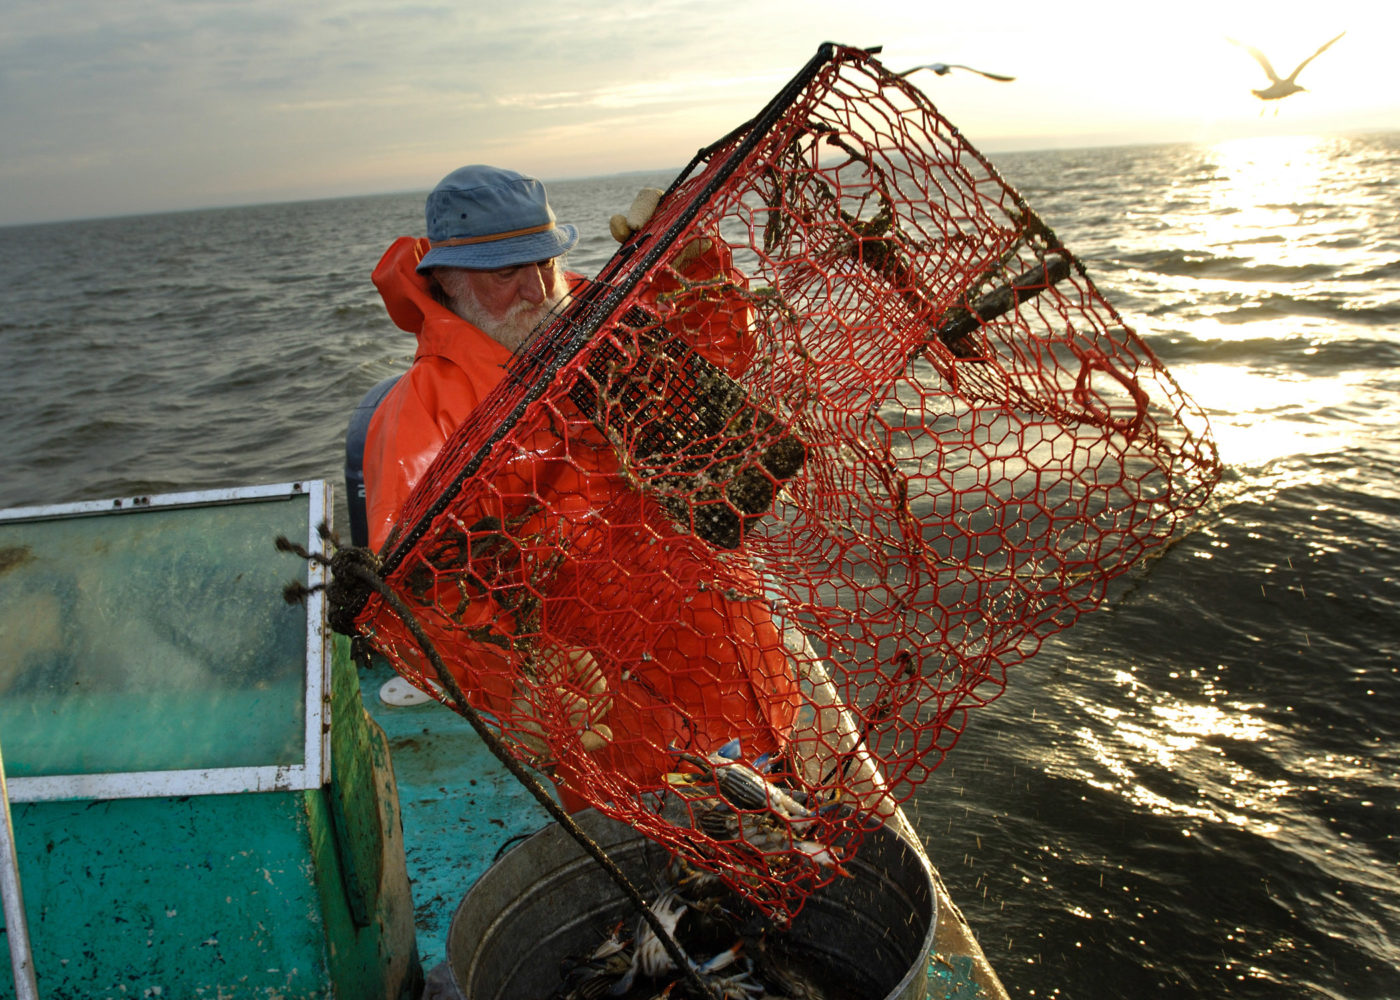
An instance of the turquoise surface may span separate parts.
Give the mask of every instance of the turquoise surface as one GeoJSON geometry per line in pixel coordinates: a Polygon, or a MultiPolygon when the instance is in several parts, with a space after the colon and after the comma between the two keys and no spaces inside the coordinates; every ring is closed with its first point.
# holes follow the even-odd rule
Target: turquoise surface
{"type": "MultiPolygon", "coordinates": [[[[38,990],[41,997],[308,998],[327,996],[325,925],[309,850],[311,834],[303,792],[16,804],[13,819],[38,990]]],[[[15,996],[9,975],[0,973],[0,1000],[15,996]]]]}
{"type": "Polygon", "coordinates": [[[409,707],[389,707],[377,696],[382,684],[397,675],[381,660],[360,671],[360,682],[365,708],[385,732],[398,787],[406,858],[412,890],[420,960],[427,971],[446,959],[446,942],[452,916],[471,885],[488,868],[502,848],[552,821],[544,809],[484,746],[465,719],[436,701],[409,707]]]}
{"type": "Polygon", "coordinates": [[[975,978],[975,964],[969,956],[956,956],[948,957],[933,953],[930,957],[928,996],[929,1000],[977,1000],[985,995],[975,978]]]}
{"type": "MultiPolygon", "coordinates": [[[[335,772],[329,786],[186,795],[172,783],[131,782],[97,799],[81,792],[94,784],[48,782],[70,798],[12,802],[12,826],[35,976],[40,997],[127,997],[237,1000],[416,1000],[421,985],[394,787],[382,735],[367,723],[346,642],[338,642],[333,666],[334,720],[326,714],[335,772]]],[[[319,690],[321,663],[309,662],[307,610],[283,602],[282,586],[305,573],[305,562],[275,549],[276,536],[308,537],[310,502],[302,493],[187,505],[76,513],[40,520],[0,519],[0,733],[10,777],[225,768],[305,764],[308,675],[319,690]]],[[[10,977],[0,974],[0,1000],[16,995],[10,977]]],[[[316,748],[310,770],[313,786],[320,778],[316,748]]],[[[0,917],[0,943],[9,937],[0,917]]]]}

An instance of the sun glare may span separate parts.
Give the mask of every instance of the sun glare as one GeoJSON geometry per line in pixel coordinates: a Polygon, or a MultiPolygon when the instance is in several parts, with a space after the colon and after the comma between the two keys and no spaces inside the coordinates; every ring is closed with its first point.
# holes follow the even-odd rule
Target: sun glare
{"type": "Polygon", "coordinates": [[[1355,442],[1335,423],[1319,423],[1306,419],[1306,415],[1323,409],[1345,407],[1359,389],[1359,379],[1323,379],[1285,378],[1275,373],[1242,369],[1235,364],[1178,365],[1174,372],[1192,397],[1210,413],[1211,427],[1223,461],[1229,466],[1258,467],[1285,456],[1342,451],[1355,442]]]}
{"type": "Polygon", "coordinates": [[[1327,162],[1328,139],[1311,135],[1285,135],[1235,139],[1218,143],[1213,148],[1217,169],[1226,183],[1216,191],[1215,201],[1220,208],[1235,208],[1254,205],[1288,205],[1310,200],[1327,162]]]}
{"type": "MultiPolygon", "coordinates": [[[[1328,165],[1332,141],[1317,135],[1242,138],[1219,143],[1212,148],[1217,181],[1210,189],[1209,204],[1199,215],[1206,245],[1218,247],[1278,239],[1279,234],[1309,223],[1315,210],[1328,165]]],[[[1309,240],[1282,240],[1273,259],[1275,263],[1295,265],[1306,263],[1300,256],[1316,251],[1316,242],[1309,240]]]]}
{"type": "Polygon", "coordinates": [[[1350,213],[1337,211],[1329,188],[1348,167],[1338,163],[1336,138],[1305,135],[1243,138],[1214,144],[1207,152],[1201,169],[1184,182],[1167,223],[1180,236],[1181,248],[1213,266],[1176,280],[1185,307],[1173,321],[1180,334],[1205,341],[1246,341],[1260,344],[1258,365],[1246,367],[1233,360],[1179,365],[1173,370],[1185,389],[1209,412],[1222,458],[1230,465],[1258,466],[1282,457],[1339,449],[1349,444],[1337,421],[1320,424],[1304,419],[1305,414],[1346,406],[1358,387],[1350,377],[1301,377],[1290,371],[1294,363],[1316,352],[1339,335],[1330,319],[1291,306],[1315,293],[1335,273],[1337,262],[1332,243],[1352,223],[1350,213]],[[1277,353],[1291,362],[1277,367],[1268,360],[1277,353]]]}

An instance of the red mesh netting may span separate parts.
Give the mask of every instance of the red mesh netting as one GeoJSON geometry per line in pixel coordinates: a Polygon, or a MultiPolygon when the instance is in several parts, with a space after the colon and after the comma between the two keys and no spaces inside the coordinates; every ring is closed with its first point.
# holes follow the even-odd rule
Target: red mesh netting
{"type": "MultiPolygon", "coordinates": [[[[860,50],[825,48],[761,117],[703,153],[666,195],[654,217],[514,364],[501,388],[459,429],[415,492],[386,551],[386,579],[424,624],[475,706],[490,715],[519,759],[547,768],[581,798],[739,888],[773,916],[787,916],[859,846],[859,829],[907,799],[960,737],[967,712],[1001,693],[1007,669],[1104,598],[1107,585],[1205,501],[1219,473],[1204,417],[1033,212],[918,90],[860,50]]],[[[393,613],[375,596],[357,619],[361,630],[408,677],[424,684],[433,673],[393,613]]]]}

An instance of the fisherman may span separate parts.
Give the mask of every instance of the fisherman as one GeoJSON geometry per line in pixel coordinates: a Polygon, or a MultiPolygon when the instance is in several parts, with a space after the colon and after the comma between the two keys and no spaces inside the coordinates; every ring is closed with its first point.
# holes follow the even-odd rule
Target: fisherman
{"type": "MultiPolygon", "coordinates": [[[[556,682],[564,715],[601,766],[655,788],[676,765],[669,746],[706,753],[737,736],[756,753],[777,749],[793,720],[798,695],[778,630],[764,601],[733,599],[717,592],[685,593],[612,560],[603,572],[581,557],[586,551],[632,552],[641,571],[648,544],[659,542],[677,561],[702,542],[670,526],[655,504],[636,494],[619,473],[616,454],[596,429],[579,413],[561,428],[534,432],[528,441],[529,469],[515,463],[493,483],[497,495],[529,499],[528,507],[545,509],[556,535],[565,539],[566,558],[550,578],[551,593],[588,597],[555,602],[548,641],[536,636],[530,654],[533,673],[556,682]],[[603,622],[637,614],[643,607],[653,623],[630,640],[632,657],[654,666],[624,691],[595,641],[603,622]],[[599,509],[630,506],[652,512],[629,520],[594,516],[599,509]],[[696,664],[708,665],[709,674],[695,674],[696,664]]],[[[387,251],[372,275],[393,321],[419,341],[413,364],[379,405],[368,427],[364,469],[370,546],[380,552],[392,543],[403,506],[446,441],[503,379],[508,362],[542,322],[587,286],[585,277],[565,270],[564,256],[580,238],[575,226],[557,223],[542,184],[534,178],[492,166],[472,165],[451,172],[426,198],[427,238],[400,237],[387,251]]],[[[461,623],[487,641],[463,639],[441,652],[473,704],[517,725],[509,731],[532,750],[543,751],[544,727],[517,726],[530,712],[514,688],[501,687],[502,648],[512,641],[512,614],[487,597],[460,611],[461,623]]],[[[681,325],[700,353],[731,371],[743,365],[746,309],[708,296],[696,301],[681,325]]],[[[678,275],[658,275],[649,295],[674,294],[683,279],[695,281],[724,274],[739,282],[722,241],[701,240],[678,255],[678,275]]],[[[570,789],[570,761],[561,760],[552,774],[568,809],[588,804],[570,789]]]]}
{"type": "Polygon", "coordinates": [[[584,279],[563,269],[563,256],[577,244],[579,233],[573,225],[557,225],[541,182],[516,172],[488,166],[465,166],[448,175],[429,195],[426,204],[427,238],[400,237],[388,248],[372,275],[394,324],[417,336],[418,346],[412,366],[379,405],[368,428],[365,451],[366,511],[370,548],[382,549],[405,501],[448,437],[498,384],[513,353],[545,317],[564,304],[584,279]]]}

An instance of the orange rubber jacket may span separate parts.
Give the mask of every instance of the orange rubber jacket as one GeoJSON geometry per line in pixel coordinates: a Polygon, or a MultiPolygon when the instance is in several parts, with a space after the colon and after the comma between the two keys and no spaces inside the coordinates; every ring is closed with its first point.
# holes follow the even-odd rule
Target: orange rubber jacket
{"type": "MultiPolygon", "coordinates": [[[[706,752],[737,736],[749,755],[779,748],[796,714],[798,689],[766,601],[729,599],[717,588],[684,595],[654,568],[660,553],[675,567],[705,558],[700,540],[676,530],[654,502],[637,494],[619,475],[617,458],[600,433],[580,415],[560,431],[540,430],[530,435],[508,471],[496,478],[500,494],[537,497],[568,539],[568,557],[551,578],[551,635],[562,645],[591,649],[613,687],[619,680],[606,664],[609,658],[648,665],[629,679],[647,693],[643,698],[618,697],[604,721],[621,738],[593,755],[599,764],[652,788],[678,763],[666,747],[706,752]],[[604,507],[615,511],[630,506],[644,513],[615,522],[592,515],[604,507]],[[601,576],[585,554],[606,552],[612,570],[601,576]],[[616,554],[632,551],[635,565],[620,568],[616,554]]],[[[381,551],[406,500],[448,438],[503,378],[512,352],[434,300],[427,279],[414,270],[428,248],[426,240],[402,237],[389,248],[372,276],[394,323],[419,338],[414,363],[380,404],[368,428],[364,466],[370,546],[381,551]]],[[[453,648],[439,650],[475,706],[497,714],[508,710],[511,686],[502,682],[500,651],[488,643],[469,641],[457,630],[453,648]]],[[[684,325],[701,352],[732,371],[748,363],[741,339],[747,315],[736,317],[734,305],[698,304],[684,325]]],[[[509,614],[487,599],[465,610],[469,623],[509,637],[514,627],[509,614]]],[[[730,270],[725,250],[713,248],[687,265],[687,276],[699,278],[730,270]]],[[[667,274],[656,279],[646,298],[674,292],[679,283],[667,274]]],[[[554,779],[568,793],[570,762],[561,760],[554,779]]],[[[761,585],[753,578],[744,589],[755,594],[761,585]]],[[[566,794],[571,809],[583,803],[566,794]]]]}

